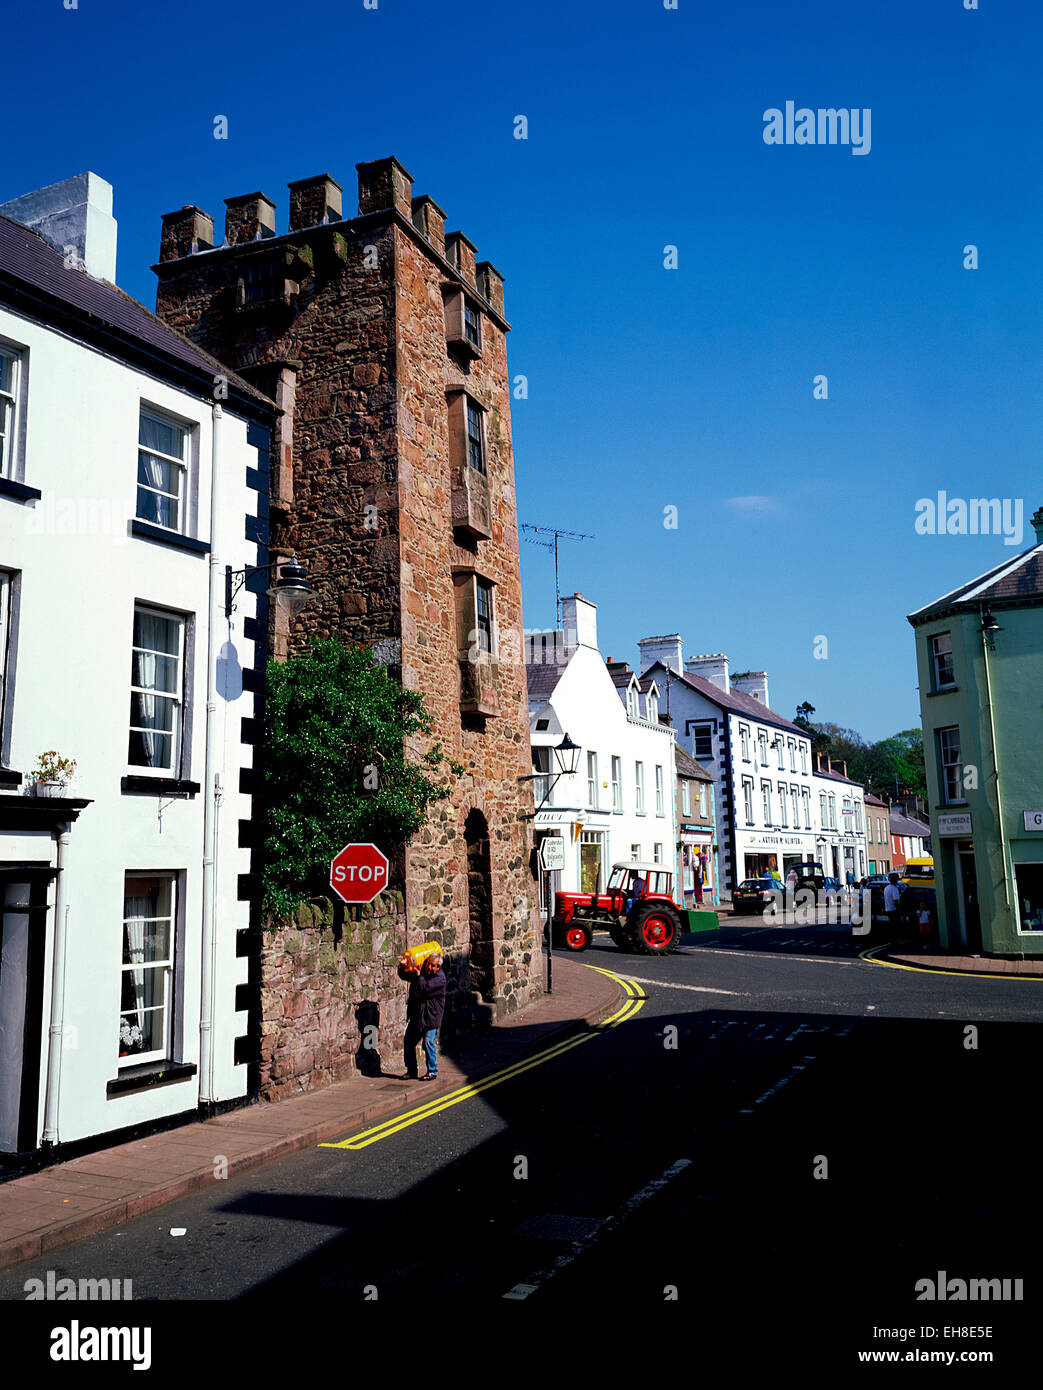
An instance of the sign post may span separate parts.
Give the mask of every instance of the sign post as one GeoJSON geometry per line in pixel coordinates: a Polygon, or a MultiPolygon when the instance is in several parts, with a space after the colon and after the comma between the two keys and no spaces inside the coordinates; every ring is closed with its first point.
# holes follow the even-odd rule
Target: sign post
{"type": "Polygon", "coordinates": [[[550,872],[564,868],[564,839],[559,835],[547,835],[540,842],[540,862],[544,877],[544,892],[546,907],[546,918],[545,931],[547,946],[547,993],[552,994],[552,906],[550,888],[550,872]]]}
{"type": "Polygon", "coordinates": [[[330,877],[331,888],[345,903],[352,904],[369,903],[387,887],[389,862],[386,856],[373,843],[349,843],[343,847],[331,862],[330,877]]]}

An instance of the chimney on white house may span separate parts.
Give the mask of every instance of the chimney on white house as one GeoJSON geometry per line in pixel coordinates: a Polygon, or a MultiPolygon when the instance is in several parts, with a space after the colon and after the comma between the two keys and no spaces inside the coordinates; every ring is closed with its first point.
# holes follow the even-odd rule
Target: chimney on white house
{"type": "Polygon", "coordinates": [[[682,639],[679,634],[663,636],[654,636],[639,640],[638,646],[640,650],[639,669],[642,674],[658,661],[678,675],[682,674],[682,639]]]}
{"type": "Polygon", "coordinates": [[[685,670],[690,674],[705,678],[725,692],[730,692],[729,667],[729,660],[726,655],[718,653],[692,656],[685,661],[685,670]]]}
{"type": "Polygon", "coordinates": [[[112,215],[113,186],[93,172],[87,172],[14,199],[0,206],[1,214],[35,231],[78,268],[82,268],[95,277],[115,284],[117,225],[112,215]]]}
{"type": "Polygon", "coordinates": [[[731,690],[746,694],[757,700],[765,706],[769,706],[767,673],[763,671],[753,671],[730,676],[730,686],[731,690]]]}
{"type": "Polygon", "coordinates": [[[585,646],[597,649],[596,605],[585,599],[578,593],[561,599],[562,625],[564,631],[566,648],[572,649],[578,646],[585,646]]]}

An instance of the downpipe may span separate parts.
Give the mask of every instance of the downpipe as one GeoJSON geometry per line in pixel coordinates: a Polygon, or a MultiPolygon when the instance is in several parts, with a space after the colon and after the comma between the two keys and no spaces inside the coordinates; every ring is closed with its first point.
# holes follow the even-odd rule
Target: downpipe
{"type": "Polygon", "coordinates": [[[56,863],[51,999],[44,1109],[44,1125],[41,1143],[43,1148],[51,1148],[58,1140],[58,1113],[64,1027],[64,1008],[68,904],[66,900],[64,861],[69,842],[69,826],[66,822],[57,832],[56,863]]]}

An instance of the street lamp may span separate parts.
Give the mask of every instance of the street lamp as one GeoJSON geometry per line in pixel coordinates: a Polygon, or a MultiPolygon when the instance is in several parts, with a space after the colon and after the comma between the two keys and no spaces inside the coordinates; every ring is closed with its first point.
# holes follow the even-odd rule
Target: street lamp
{"type": "Polygon", "coordinates": [[[574,743],[566,731],[560,744],[555,747],[554,756],[560,770],[559,775],[574,775],[578,768],[581,746],[574,743]]]}
{"type": "Polygon", "coordinates": [[[299,563],[295,551],[288,562],[273,562],[268,565],[233,570],[231,566],[226,566],[225,613],[228,618],[234,609],[236,597],[248,579],[258,573],[266,572],[270,573],[281,566],[281,574],[266,591],[290,617],[294,617],[310,602],[320,597],[319,591],[312,585],[306,568],[299,563]]]}
{"type": "Polygon", "coordinates": [[[983,615],[982,625],[979,630],[983,635],[988,650],[995,650],[995,644],[994,640],[995,634],[1004,630],[990,611],[983,615]]]}

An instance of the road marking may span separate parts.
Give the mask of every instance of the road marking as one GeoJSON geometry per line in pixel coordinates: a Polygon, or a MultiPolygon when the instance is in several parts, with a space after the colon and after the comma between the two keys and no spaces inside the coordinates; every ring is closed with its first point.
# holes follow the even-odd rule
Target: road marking
{"type": "Polygon", "coordinates": [[[698,986],[634,976],[629,974],[620,977],[642,985],[647,984],[665,988],[705,993],[734,996],[746,996],[748,992],[744,992],[708,987],[698,986]]]}
{"type": "Polygon", "coordinates": [[[860,961],[849,957],[834,956],[828,959],[821,957],[794,956],[784,952],[762,951],[747,951],[731,949],[724,947],[702,947],[702,951],[726,957],[743,957],[777,961],[781,960],[820,964],[839,964],[856,967],[860,961]]]}
{"type": "Polygon", "coordinates": [[[688,1159],[681,1159],[627,1200],[618,1211],[607,1218],[588,1234],[572,1242],[569,1250],[557,1258],[553,1264],[530,1276],[527,1281],[518,1283],[503,1295],[503,1299],[519,1301],[526,1299],[543,1284],[571,1263],[607,1231],[620,1223],[686,1169],[692,1161],[688,1159]]]}
{"type": "Polygon", "coordinates": [[[1043,981],[1043,975],[1027,975],[988,971],[961,971],[912,965],[907,963],[875,959],[875,952],[892,948],[893,942],[884,945],[870,948],[860,953],[860,959],[871,965],[882,966],[938,976],[951,976],[981,979],[986,978],[999,979],[1005,981],[1013,979],[1043,981]]]}
{"type": "Polygon", "coordinates": [[[813,1055],[804,1057],[803,1061],[794,1065],[788,1073],[756,1099],[752,1102],[751,1106],[740,1111],[740,1113],[748,1115],[754,1113],[754,1107],[759,1105],[776,1093],[785,1085],[799,1072],[805,1070],[810,1062],[817,1058],[813,1055]]]}
{"type": "Polygon", "coordinates": [[[601,1023],[582,1033],[565,1039],[504,1069],[458,1089],[341,1141],[322,1143],[318,1147],[359,1150],[390,1136],[519,1075],[603,1034],[634,1016],[648,999],[644,992],[613,972],[594,966],[586,966],[615,980],[623,986],[628,999],[619,1010],[601,1023]]]}

